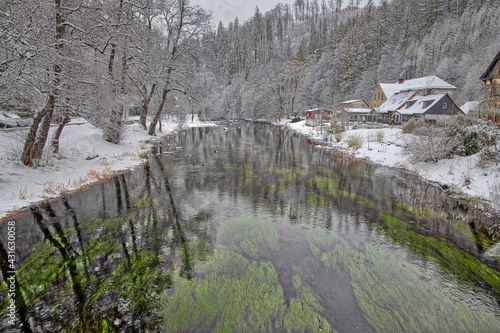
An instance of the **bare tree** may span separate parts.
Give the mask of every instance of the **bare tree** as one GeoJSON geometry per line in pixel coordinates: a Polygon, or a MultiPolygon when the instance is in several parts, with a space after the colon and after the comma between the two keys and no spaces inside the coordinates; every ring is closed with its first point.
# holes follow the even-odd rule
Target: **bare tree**
{"type": "Polygon", "coordinates": [[[164,107],[167,99],[167,94],[173,90],[180,90],[175,85],[173,78],[174,70],[180,70],[175,66],[183,60],[183,57],[191,57],[189,45],[189,41],[197,37],[209,28],[210,16],[204,10],[197,6],[194,7],[190,5],[188,0],[178,0],[176,1],[169,1],[163,9],[163,23],[167,31],[166,52],[167,50],[166,68],[160,102],[157,110],[151,122],[149,129],[149,134],[154,135],[164,107]]]}

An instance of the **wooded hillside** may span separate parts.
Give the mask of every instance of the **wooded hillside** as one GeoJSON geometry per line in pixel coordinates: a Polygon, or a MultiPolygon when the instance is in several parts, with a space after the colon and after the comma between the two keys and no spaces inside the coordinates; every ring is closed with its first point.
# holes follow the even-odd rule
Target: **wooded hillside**
{"type": "Polygon", "coordinates": [[[378,82],[393,83],[400,78],[408,79],[430,75],[436,75],[457,87],[456,101],[459,105],[467,101],[482,99],[483,87],[479,77],[500,48],[500,35],[497,30],[500,23],[500,2],[493,0],[382,0],[380,6],[375,6],[372,0],[363,8],[356,7],[356,2],[350,0],[346,9],[341,1],[296,0],[293,5],[278,5],[271,11],[262,14],[257,7],[253,17],[241,24],[237,18],[226,27],[220,23],[216,31],[205,34],[203,44],[208,48],[206,63],[224,89],[221,100],[210,107],[210,116],[239,116],[253,118],[269,118],[276,119],[311,107],[331,107],[345,100],[356,98],[369,100],[378,82]]]}

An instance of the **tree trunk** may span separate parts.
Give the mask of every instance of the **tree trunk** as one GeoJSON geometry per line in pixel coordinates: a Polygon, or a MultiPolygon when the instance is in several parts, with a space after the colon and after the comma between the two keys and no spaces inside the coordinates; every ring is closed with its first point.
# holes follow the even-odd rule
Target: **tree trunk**
{"type": "Polygon", "coordinates": [[[64,127],[68,122],[69,118],[69,116],[67,113],[66,116],[63,118],[61,120],[56,131],[52,140],[52,153],[57,154],[59,151],[59,139],[64,127]]]}
{"type": "Polygon", "coordinates": [[[143,129],[147,129],[146,121],[149,105],[150,102],[153,96],[156,89],[157,85],[158,84],[154,83],[148,96],[147,92],[147,88],[146,86],[144,87],[145,95],[142,101],[141,110],[140,120],[140,124],[145,128],[143,129]]]}
{"type": "Polygon", "coordinates": [[[166,99],[168,91],[167,87],[165,87],[162,92],[162,97],[161,102],[156,113],[155,114],[150,126],[148,134],[151,135],[155,135],[156,131],[156,127],[160,118],[166,99]]]}
{"type": "Polygon", "coordinates": [[[22,163],[27,166],[33,166],[33,150],[38,130],[40,123],[45,116],[49,110],[53,110],[54,106],[54,101],[55,99],[53,95],[49,95],[47,102],[43,109],[35,116],[26,140],[21,158],[22,163]]]}
{"type": "Polygon", "coordinates": [[[121,106],[117,106],[112,109],[110,118],[110,122],[105,131],[105,141],[116,144],[119,144],[121,139],[121,119],[123,114],[122,110],[116,110],[121,106]]]}
{"type": "Polygon", "coordinates": [[[52,108],[47,111],[41,122],[41,130],[37,136],[33,149],[33,160],[40,160],[42,157],[43,150],[47,141],[48,136],[50,128],[52,116],[54,111],[54,107],[52,104],[52,108]]]}

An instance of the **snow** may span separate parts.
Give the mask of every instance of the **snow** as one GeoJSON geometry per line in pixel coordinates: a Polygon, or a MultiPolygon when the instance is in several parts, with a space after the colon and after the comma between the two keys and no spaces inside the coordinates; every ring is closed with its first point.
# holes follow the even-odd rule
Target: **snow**
{"type": "Polygon", "coordinates": [[[466,114],[476,109],[482,102],[483,101],[470,101],[465,103],[459,108],[466,114]]]}
{"type": "Polygon", "coordinates": [[[379,112],[384,113],[392,112],[396,111],[405,103],[413,97],[413,96],[417,93],[413,91],[409,92],[399,92],[394,94],[388,99],[383,103],[381,104],[379,108],[379,112]]]}
{"type": "MultiPolygon", "coordinates": [[[[130,118],[135,120],[134,124],[127,125],[125,137],[120,144],[116,145],[103,140],[102,131],[91,125],[83,119],[73,119],[64,129],[60,138],[60,152],[58,157],[44,158],[44,165],[33,168],[25,166],[18,160],[26,134],[26,130],[0,130],[0,219],[14,211],[49,198],[53,198],[66,192],[73,191],[96,182],[119,171],[131,170],[145,163],[146,159],[139,157],[147,154],[152,146],[145,141],[155,140],[138,123],[136,118],[130,118]]],[[[166,135],[174,132],[178,127],[174,122],[162,122],[163,133],[159,135],[166,135]]],[[[191,127],[200,126],[215,126],[215,124],[195,120],[195,122],[187,121],[185,125],[191,127]]]]}
{"type": "MultiPolygon", "coordinates": [[[[493,164],[479,167],[479,154],[466,157],[456,157],[452,159],[444,159],[437,162],[426,162],[412,163],[403,150],[405,136],[411,135],[402,133],[401,127],[394,126],[374,129],[351,129],[344,132],[340,144],[330,138],[327,148],[339,149],[361,159],[365,159],[373,163],[384,166],[404,169],[415,173],[426,180],[448,186],[451,190],[463,193],[469,196],[483,200],[492,200],[490,189],[500,178],[500,166],[493,164]],[[360,135],[365,139],[361,148],[354,150],[346,145],[347,138],[352,135],[360,135]],[[375,140],[379,132],[383,132],[383,139],[380,143],[375,140]]],[[[299,133],[324,142],[323,134],[313,128],[306,126],[303,121],[295,123],[287,123],[286,126],[299,133]]]]}
{"type": "Polygon", "coordinates": [[[446,94],[435,94],[433,95],[417,95],[410,99],[411,101],[415,101],[411,106],[398,109],[399,114],[414,115],[420,115],[426,112],[437,104],[446,94]],[[428,105],[425,106],[426,101],[428,105]]]}
{"type": "Polygon", "coordinates": [[[344,110],[348,113],[359,113],[370,114],[372,110],[373,109],[365,108],[347,108],[344,110]]]}
{"type": "Polygon", "coordinates": [[[380,83],[380,86],[387,98],[388,99],[396,93],[406,91],[413,91],[425,89],[445,89],[454,90],[457,88],[436,76],[428,76],[414,79],[406,80],[401,83],[380,83]]]}

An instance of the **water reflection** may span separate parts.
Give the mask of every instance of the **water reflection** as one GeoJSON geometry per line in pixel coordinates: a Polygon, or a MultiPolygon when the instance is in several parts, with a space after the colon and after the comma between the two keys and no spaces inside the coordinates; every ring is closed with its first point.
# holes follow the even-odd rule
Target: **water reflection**
{"type": "MultiPolygon", "coordinates": [[[[24,331],[73,331],[110,330],[140,332],[147,330],[164,331],[250,330],[254,331],[335,330],[340,332],[403,331],[467,330],[470,323],[489,330],[498,326],[499,262],[480,256],[489,244],[473,227],[478,216],[460,209],[460,202],[442,194],[439,189],[402,172],[374,166],[338,153],[317,149],[286,129],[241,123],[224,130],[220,128],[198,128],[189,130],[161,143],[144,168],[118,176],[111,181],[33,208],[15,221],[18,228],[17,253],[22,267],[18,273],[20,295],[18,316],[24,331]],[[447,319],[432,314],[440,306],[447,319]],[[249,295],[256,289],[262,290],[264,297],[249,295]],[[407,306],[412,301],[420,310],[407,306]]],[[[4,283],[0,300],[4,305],[7,300],[4,283]]],[[[0,255],[6,256],[2,238],[0,255]]],[[[7,277],[2,265],[3,281],[7,277]]]]}

